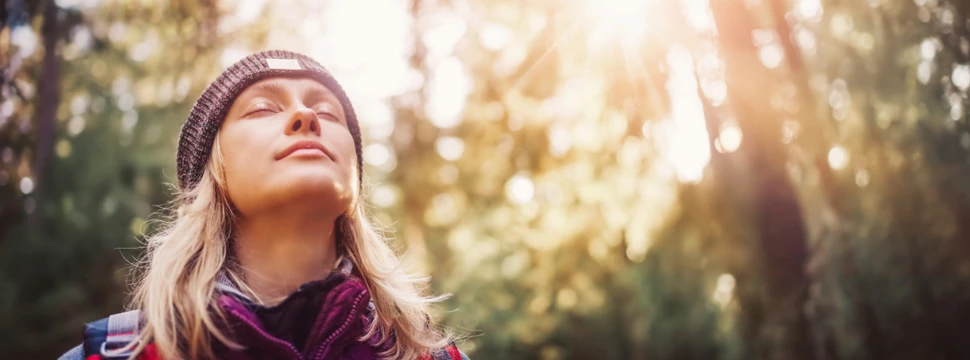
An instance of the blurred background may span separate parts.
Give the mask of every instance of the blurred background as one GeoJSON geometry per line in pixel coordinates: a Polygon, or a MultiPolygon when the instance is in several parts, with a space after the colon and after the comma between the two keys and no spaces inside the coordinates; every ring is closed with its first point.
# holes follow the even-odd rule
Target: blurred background
{"type": "Polygon", "coordinates": [[[391,231],[409,263],[433,276],[433,291],[455,295],[441,306],[441,322],[471,337],[460,346],[474,359],[970,359],[970,101],[970,2],[959,0],[334,0],[187,1],[183,0],[4,0],[0,18],[0,359],[53,358],[80,341],[83,324],[123,310],[130,263],[140,255],[140,242],[173,192],[176,139],[182,122],[202,89],[236,59],[265,48],[306,52],[328,67],[348,90],[363,126],[367,192],[372,215],[391,231]]]}

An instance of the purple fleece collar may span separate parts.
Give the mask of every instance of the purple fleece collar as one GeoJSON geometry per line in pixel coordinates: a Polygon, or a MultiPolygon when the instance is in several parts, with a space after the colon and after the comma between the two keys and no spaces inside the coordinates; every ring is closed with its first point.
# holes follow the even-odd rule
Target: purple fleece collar
{"type": "Polygon", "coordinates": [[[349,260],[344,259],[333,273],[324,279],[309,282],[275,306],[267,307],[257,304],[232,284],[227,277],[221,275],[217,282],[217,288],[222,294],[219,298],[219,304],[228,316],[230,334],[247,349],[234,356],[231,350],[225,358],[269,358],[327,360],[353,354],[367,353],[372,355],[378,350],[370,344],[362,343],[358,340],[365,332],[366,327],[373,319],[371,298],[366,286],[351,274],[352,267],[349,260]]]}

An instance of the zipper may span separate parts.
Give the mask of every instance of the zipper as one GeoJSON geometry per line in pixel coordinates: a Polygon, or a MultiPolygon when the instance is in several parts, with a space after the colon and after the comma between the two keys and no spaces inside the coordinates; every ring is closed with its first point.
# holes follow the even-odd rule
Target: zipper
{"type": "Polygon", "coordinates": [[[324,352],[338,336],[344,333],[350,325],[352,321],[356,320],[359,312],[358,310],[361,302],[365,295],[367,295],[367,291],[364,291],[358,294],[353,303],[350,313],[347,318],[340,327],[329,336],[325,340],[314,354],[314,356],[310,359],[321,360],[324,352]]]}
{"type": "Polygon", "coordinates": [[[246,317],[238,313],[238,311],[230,308],[230,313],[261,335],[264,339],[279,345],[290,351],[293,356],[293,359],[303,359],[302,354],[290,343],[277,338],[268,333],[254,323],[246,317]]]}

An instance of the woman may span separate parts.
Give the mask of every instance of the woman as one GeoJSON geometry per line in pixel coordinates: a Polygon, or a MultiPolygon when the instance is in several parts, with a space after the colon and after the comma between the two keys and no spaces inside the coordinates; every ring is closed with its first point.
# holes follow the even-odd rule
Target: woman
{"type": "Polygon", "coordinates": [[[248,56],[227,69],[201,95],[182,128],[177,151],[177,168],[180,190],[173,219],[164,230],[148,239],[147,254],[134,296],[134,310],[87,325],[84,343],[62,358],[218,359],[467,359],[431,321],[428,306],[441,298],[429,298],[419,294],[425,279],[404,272],[394,252],[364,216],[361,195],[361,137],[354,109],[342,88],[322,66],[305,55],[286,51],[265,51],[248,56]]]}

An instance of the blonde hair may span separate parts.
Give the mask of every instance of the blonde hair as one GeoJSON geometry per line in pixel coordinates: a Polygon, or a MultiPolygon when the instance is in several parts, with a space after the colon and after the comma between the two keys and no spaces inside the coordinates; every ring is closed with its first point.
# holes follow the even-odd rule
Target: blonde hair
{"type": "MultiPolygon", "coordinates": [[[[141,308],[146,320],[138,342],[131,345],[137,355],[152,341],[163,359],[214,358],[213,347],[215,339],[231,349],[243,349],[246,344],[237,343],[224,330],[225,315],[216,303],[215,279],[222,270],[238,281],[242,278],[236,274],[229,233],[232,225],[233,213],[228,196],[222,156],[217,136],[207,167],[198,185],[181,192],[173,203],[174,212],[164,224],[163,229],[147,239],[145,257],[139,262],[131,308],[141,308]]],[[[375,319],[360,340],[393,341],[394,345],[380,356],[397,359],[414,359],[450,342],[450,336],[437,329],[429,315],[430,305],[444,298],[421,295],[428,279],[404,271],[401,263],[385,237],[363,215],[363,201],[355,201],[350,211],[336,221],[338,255],[350,258],[356,271],[370,292],[376,311],[375,319]]],[[[243,289],[249,288],[243,283],[239,283],[243,289]]]]}

